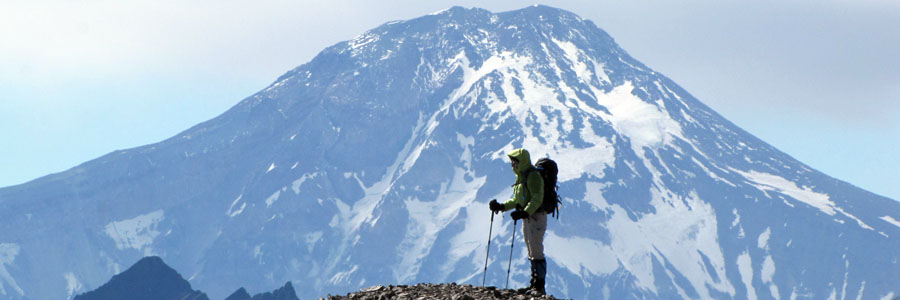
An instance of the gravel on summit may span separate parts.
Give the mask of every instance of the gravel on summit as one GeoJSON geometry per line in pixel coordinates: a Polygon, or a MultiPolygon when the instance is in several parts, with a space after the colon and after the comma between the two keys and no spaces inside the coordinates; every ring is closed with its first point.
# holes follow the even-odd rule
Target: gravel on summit
{"type": "Polygon", "coordinates": [[[540,295],[533,291],[526,293],[520,293],[515,290],[501,289],[492,286],[484,287],[480,287],[469,285],[459,285],[455,283],[443,284],[425,284],[421,283],[414,285],[391,285],[387,286],[379,285],[363,289],[358,292],[350,293],[343,296],[334,296],[330,295],[326,298],[320,298],[320,300],[380,300],[395,299],[399,300],[408,299],[438,299],[461,300],[502,299],[509,299],[524,300],[528,299],[545,300],[554,300],[559,299],[549,295],[540,295]]]}

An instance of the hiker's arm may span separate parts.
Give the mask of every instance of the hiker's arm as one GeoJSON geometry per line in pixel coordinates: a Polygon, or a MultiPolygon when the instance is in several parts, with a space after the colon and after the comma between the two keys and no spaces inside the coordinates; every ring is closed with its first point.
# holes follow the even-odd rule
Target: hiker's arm
{"type": "Polygon", "coordinates": [[[519,199],[523,197],[526,189],[521,186],[523,185],[519,184],[513,187],[513,197],[505,202],[503,204],[504,209],[502,210],[505,211],[515,209],[517,204],[517,199],[519,199]]]}
{"type": "Polygon", "coordinates": [[[515,198],[516,197],[512,198],[503,203],[503,211],[507,211],[516,207],[515,198]]]}

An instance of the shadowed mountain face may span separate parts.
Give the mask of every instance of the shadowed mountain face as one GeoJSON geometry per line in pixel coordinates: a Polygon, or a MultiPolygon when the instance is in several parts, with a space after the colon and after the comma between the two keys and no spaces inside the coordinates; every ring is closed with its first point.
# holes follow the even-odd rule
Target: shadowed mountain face
{"type": "Polygon", "coordinates": [[[115,276],[107,283],[95,290],[76,296],[75,300],[105,300],[109,299],[160,300],[209,300],[205,293],[192,290],[189,282],[185,280],[174,270],[168,266],[158,257],[145,257],[125,271],[115,276]]]}
{"type": "MultiPolygon", "coordinates": [[[[267,292],[258,294],[251,297],[243,287],[233,293],[224,300],[297,300],[298,298],[295,291],[292,286],[291,282],[287,282],[282,288],[277,289],[272,292],[267,292]]],[[[311,295],[307,295],[308,298],[311,295]]]]}
{"type": "Polygon", "coordinates": [[[225,299],[226,300],[245,300],[253,298],[249,295],[249,294],[244,288],[240,288],[225,299]]]}
{"type": "MultiPolygon", "coordinates": [[[[160,143],[112,153],[72,169],[0,191],[0,298],[62,299],[98,287],[122,268],[146,255],[158,255],[189,276],[192,285],[221,300],[238,285],[257,291],[290,280],[302,296],[343,293],[374,285],[425,282],[478,283],[482,274],[489,221],[488,200],[509,198],[514,178],[504,153],[525,146],[535,158],[550,156],[560,165],[561,218],[550,220],[545,242],[548,265],[548,292],[559,297],[586,299],[611,298],[827,298],[832,295],[877,299],[899,293],[900,269],[900,204],[817,172],[730,123],[667,78],[629,56],[602,29],[572,13],[541,5],[503,13],[458,7],[412,20],[391,22],[333,46],[219,116],[160,143]]],[[[488,285],[503,285],[513,222],[498,218],[493,225],[494,234],[487,274],[488,285]]],[[[529,278],[524,248],[516,243],[511,286],[522,286],[529,278]]]]}

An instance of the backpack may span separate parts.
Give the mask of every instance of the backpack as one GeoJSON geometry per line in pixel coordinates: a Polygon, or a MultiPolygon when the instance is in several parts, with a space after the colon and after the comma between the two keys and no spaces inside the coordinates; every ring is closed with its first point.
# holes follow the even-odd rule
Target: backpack
{"type": "MultiPolygon", "coordinates": [[[[558,168],[556,162],[549,158],[541,158],[536,162],[535,167],[526,172],[526,179],[532,170],[537,170],[543,179],[544,187],[544,192],[542,204],[539,210],[552,215],[558,219],[558,212],[561,201],[557,191],[558,190],[557,181],[558,168]]],[[[525,187],[527,191],[527,180],[525,180],[525,187]]]]}

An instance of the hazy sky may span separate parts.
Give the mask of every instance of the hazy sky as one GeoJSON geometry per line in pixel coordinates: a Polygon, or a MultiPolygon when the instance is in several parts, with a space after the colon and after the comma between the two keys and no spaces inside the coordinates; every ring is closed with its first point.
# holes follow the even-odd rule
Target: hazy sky
{"type": "Polygon", "coordinates": [[[274,81],[280,74],[308,61],[322,49],[389,21],[410,19],[453,6],[482,7],[498,13],[538,3],[566,9],[595,22],[634,57],[667,76],[740,127],[820,171],[882,195],[900,200],[900,121],[900,7],[900,0],[744,1],[486,1],[347,1],[262,1],[74,0],[0,0],[0,171],[0,186],[19,184],[48,174],[62,171],[112,151],[157,142],[215,116],[274,81]]]}

